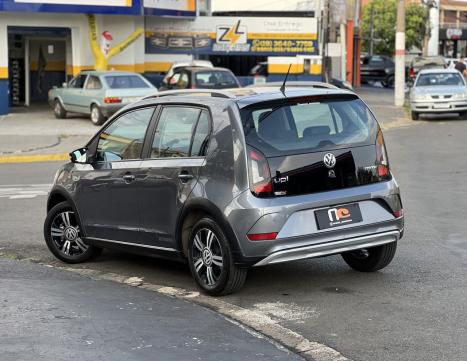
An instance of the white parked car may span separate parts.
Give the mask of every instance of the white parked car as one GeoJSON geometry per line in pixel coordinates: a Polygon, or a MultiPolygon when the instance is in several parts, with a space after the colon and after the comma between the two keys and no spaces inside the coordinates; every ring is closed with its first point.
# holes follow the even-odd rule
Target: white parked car
{"type": "Polygon", "coordinates": [[[181,68],[192,67],[213,68],[214,66],[211,61],[203,60],[194,60],[190,61],[178,62],[173,63],[171,67],[166,74],[162,81],[164,89],[168,84],[168,80],[173,76],[175,71],[181,68]]]}
{"type": "Polygon", "coordinates": [[[419,72],[413,86],[410,91],[410,103],[412,120],[418,120],[421,113],[457,113],[462,117],[467,116],[467,85],[465,80],[461,73],[454,69],[424,69],[419,72]]]}

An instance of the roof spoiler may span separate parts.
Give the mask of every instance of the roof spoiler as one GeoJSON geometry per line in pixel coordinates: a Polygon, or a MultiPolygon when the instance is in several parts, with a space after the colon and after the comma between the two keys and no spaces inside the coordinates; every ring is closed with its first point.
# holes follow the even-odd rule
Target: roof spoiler
{"type": "Polygon", "coordinates": [[[209,95],[212,97],[217,97],[231,99],[235,99],[236,97],[234,95],[224,91],[219,90],[201,89],[186,89],[182,90],[170,90],[164,91],[147,96],[140,100],[144,100],[162,97],[169,96],[183,96],[183,95],[187,96],[191,95],[193,96],[198,95],[202,95],[204,96],[209,95]]]}

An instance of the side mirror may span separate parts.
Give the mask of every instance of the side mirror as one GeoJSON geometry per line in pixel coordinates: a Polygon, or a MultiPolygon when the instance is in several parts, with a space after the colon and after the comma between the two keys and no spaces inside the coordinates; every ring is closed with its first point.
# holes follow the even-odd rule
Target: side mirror
{"type": "Polygon", "coordinates": [[[88,164],[89,162],[89,160],[87,154],[88,149],[86,148],[80,148],[76,150],[70,153],[69,152],[71,162],[73,163],[80,164],[88,164]]]}
{"type": "Polygon", "coordinates": [[[62,82],[62,87],[64,88],[68,88],[68,83],[64,82],[63,84],[62,82]]]}

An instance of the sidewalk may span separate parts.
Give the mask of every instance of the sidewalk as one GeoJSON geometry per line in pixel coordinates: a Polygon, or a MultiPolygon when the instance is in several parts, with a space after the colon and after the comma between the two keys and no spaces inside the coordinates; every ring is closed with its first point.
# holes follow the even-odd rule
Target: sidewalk
{"type": "Polygon", "coordinates": [[[55,118],[50,108],[46,105],[42,105],[29,108],[15,108],[13,113],[6,116],[0,116],[0,162],[5,163],[10,161],[14,162],[19,161],[34,161],[34,159],[55,160],[67,160],[69,152],[85,144],[98,129],[86,117],[77,115],[75,116],[71,115],[66,119],[60,120],[55,118]]]}
{"type": "Polygon", "coordinates": [[[394,89],[381,88],[372,86],[363,86],[356,91],[363,99],[375,114],[378,121],[382,126],[383,128],[395,126],[399,124],[408,122],[409,120],[405,112],[404,108],[396,107],[394,104],[394,89]]]}
{"type": "Polygon", "coordinates": [[[163,361],[198,360],[232,361],[237,360],[291,360],[303,360],[302,358],[256,334],[229,321],[214,312],[188,302],[165,296],[149,291],[108,281],[98,281],[64,271],[57,270],[23,261],[0,259],[0,288],[2,292],[0,300],[0,344],[2,361],[77,360],[87,361],[96,360],[128,361],[137,360],[159,360],[163,361]]]}

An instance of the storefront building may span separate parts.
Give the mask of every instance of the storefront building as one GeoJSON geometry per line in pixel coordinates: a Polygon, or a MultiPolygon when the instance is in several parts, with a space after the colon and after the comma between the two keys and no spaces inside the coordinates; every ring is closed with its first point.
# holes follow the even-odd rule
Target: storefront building
{"type": "Polygon", "coordinates": [[[467,57],[467,5],[465,1],[455,0],[441,0],[440,5],[440,27],[439,31],[440,49],[440,53],[447,57],[459,58],[462,57],[467,57]]]}
{"type": "Polygon", "coordinates": [[[271,72],[287,67],[283,62],[294,62],[293,72],[311,75],[321,73],[317,39],[317,22],[315,18],[249,18],[197,16],[196,0],[0,0],[0,115],[8,113],[12,106],[26,106],[47,100],[48,92],[52,87],[61,85],[84,70],[118,70],[139,72],[155,83],[173,62],[196,58],[249,57],[255,61],[274,57],[270,64],[271,72]]]}

